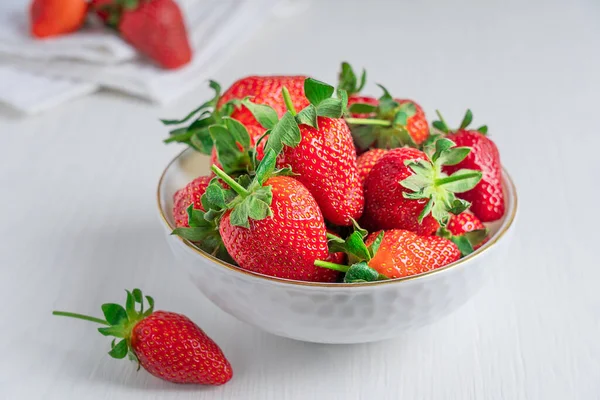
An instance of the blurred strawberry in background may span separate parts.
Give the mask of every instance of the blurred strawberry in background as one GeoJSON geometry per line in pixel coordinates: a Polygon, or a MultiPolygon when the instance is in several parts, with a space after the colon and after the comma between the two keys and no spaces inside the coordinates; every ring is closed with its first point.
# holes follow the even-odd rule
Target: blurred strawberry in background
{"type": "Polygon", "coordinates": [[[56,36],[76,31],[84,24],[88,6],[86,0],[34,0],[30,7],[31,33],[34,37],[41,38],[56,36]]]}

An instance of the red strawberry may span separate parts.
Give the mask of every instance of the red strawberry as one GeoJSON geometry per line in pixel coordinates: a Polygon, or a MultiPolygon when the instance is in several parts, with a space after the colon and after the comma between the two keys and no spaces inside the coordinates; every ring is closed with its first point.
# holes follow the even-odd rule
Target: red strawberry
{"type": "MultiPolygon", "coordinates": [[[[383,239],[373,257],[368,263],[369,266],[388,278],[399,278],[423,273],[449,264],[459,259],[461,254],[457,246],[449,240],[435,236],[422,237],[405,230],[389,230],[384,232],[383,239]]],[[[370,246],[381,232],[374,232],[366,238],[366,246],[370,246]]]]}
{"type": "Polygon", "coordinates": [[[475,186],[481,176],[480,171],[462,170],[451,176],[444,174],[441,169],[445,164],[455,164],[463,159],[469,152],[469,148],[452,148],[453,143],[446,139],[440,139],[436,144],[436,151],[429,156],[423,152],[409,147],[392,149],[377,162],[364,182],[365,196],[365,209],[362,222],[370,231],[377,230],[402,229],[412,231],[420,235],[432,235],[438,228],[440,223],[445,226],[451,213],[457,214],[468,208],[468,203],[455,198],[454,193],[468,190],[475,186]]]}
{"type": "Polygon", "coordinates": [[[91,0],[90,5],[90,10],[94,12],[100,19],[103,23],[108,23],[111,15],[111,11],[117,7],[121,8],[116,2],[116,0],[91,0]]]}
{"type": "Polygon", "coordinates": [[[242,268],[266,275],[295,280],[326,282],[334,282],[338,275],[335,271],[326,270],[313,266],[316,259],[326,259],[329,255],[327,244],[326,230],[322,214],[314,198],[306,188],[294,178],[282,176],[268,177],[272,174],[276,160],[276,153],[271,149],[257,168],[257,173],[253,181],[242,186],[215,166],[211,167],[214,172],[238,193],[238,197],[230,202],[230,210],[226,211],[220,222],[220,232],[228,252],[242,268]]]}
{"type": "Polygon", "coordinates": [[[447,233],[443,231],[437,233],[442,237],[446,237],[453,241],[465,256],[482,246],[487,240],[488,230],[479,219],[475,215],[465,212],[458,215],[452,215],[446,227],[447,233]]]}
{"type": "Polygon", "coordinates": [[[189,43],[186,29],[181,11],[176,3],[172,0],[139,0],[132,8],[131,0],[123,11],[118,26],[121,36],[143,54],[154,60],[157,64],[166,69],[177,69],[189,63],[192,58],[192,51],[189,43]]]}
{"type": "MultiPolygon", "coordinates": [[[[254,104],[263,104],[272,107],[277,113],[280,118],[287,110],[281,95],[282,88],[285,86],[288,90],[293,104],[297,109],[301,109],[305,107],[309,104],[304,94],[304,80],[307,78],[303,76],[250,76],[237,81],[222,95],[216,107],[220,109],[223,105],[232,100],[241,100],[249,96],[254,104]]],[[[241,122],[248,127],[254,125],[258,125],[258,123],[253,115],[245,106],[242,106],[232,112],[231,117],[241,122]]]]}
{"type": "Polygon", "coordinates": [[[188,318],[180,314],[161,311],[153,311],[154,303],[152,297],[146,296],[150,308],[143,312],[143,297],[140,289],[135,289],[131,292],[127,291],[127,308],[112,303],[104,304],[102,308],[106,320],[68,312],[54,311],[54,315],[72,317],[108,325],[98,330],[105,336],[114,336],[122,339],[117,343],[113,340],[112,348],[109,353],[113,358],[121,359],[128,355],[154,376],[175,383],[189,383],[215,385],[222,385],[232,378],[231,366],[216,343],[188,318]],[[140,303],[140,309],[136,311],[136,303],[140,303]]]}
{"type": "Polygon", "coordinates": [[[346,123],[341,119],[317,117],[318,129],[304,124],[299,125],[302,139],[296,147],[285,147],[277,162],[280,167],[290,166],[296,177],[313,195],[317,201],[326,220],[336,225],[347,226],[351,225],[351,219],[357,219],[361,216],[364,204],[363,191],[356,163],[356,155],[350,131],[346,123]]]}
{"type": "Polygon", "coordinates": [[[86,0],[33,0],[30,6],[30,29],[33,36],[37,38],[43,38],[61,35],[73,32],[79,29],[85,21],[88,6],[86,0]]]}
{"type": "Polygon", "coordinates": [[[357,166],[360,178],[363,185],[366,179],[366,178],[378,160],[382,158],[389,150],[383,149],[372,149],[360,155],[357,159],[357,166]]]}
{"type": "Polygon", "coordinates": [[[358,150],[363,150],[373,147],[390,149],[407,145],[415,147],[425,141],[429,136],[428,124],[422,108],[412,100],[404,99],[394,99],[384,87],[380,85],[385,94],[379,99],[357,95],[365,85],[366,73],[363,69],[360,84],[351,66],[347,63],[342,63],[338,87],[347,91],[350,95],[348,105],[352,118],[345,119],[350,125],[358,150]]]}
{"type": "Polygon", "coordinates": [[[460,198],[471,202],[471,211],[483,222],[495,221],[501,218],[505,212],[505,206],[502,182],[502,171],[499,152],[495,144],[486,135],[488,127],[484,126],[476,130],[466,130],[472,119],[472,112],[468,110],[458,131],[451,132],[439,114],[441,120],[434,123],[435,128],[447,133],[446,137],[460,146],[466,146],[472,149],[470,153],[463,161],[456,165],[447,167],[443,170],[449,174],[461,169],[470,169],[482,171],[482,178],[479,184],[470,191],[460,194],[460,198]]]}
{"type": "Polygon", "coordinates": [[[208,176],[200,176],[175,193],[173,197],[173,215],[177,227],[189,227],[187,209],[192,203],[194,209],[205,211],[201,202],[201,198],[204,194],[212,178],[208,176]]]}

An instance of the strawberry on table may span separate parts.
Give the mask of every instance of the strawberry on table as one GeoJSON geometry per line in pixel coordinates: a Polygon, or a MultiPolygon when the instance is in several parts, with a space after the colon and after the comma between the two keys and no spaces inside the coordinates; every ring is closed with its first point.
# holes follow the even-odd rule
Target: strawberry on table
{"type": "Polygon", "coordinates": [[[113,340],[109,355],[120,360],[128,356],[151,374],[159,378],[175,383],[187,383],[213,385],[220,385],[229,381],[232,376],[231,366],[218,345],[187,317],[183,315],[164,311],[154,311],[154,301],[150,296],[145,297],[149,305],[148,309],[144,311],[144,298],[139,288],[127,292],[126,307],[111,303],[103,304],[102,309],[105,319],[97,318],[69,312],[53,311],[54,315],[77,318],[105,325],[97,330],[105,336],[113,336],[120,341],[113,340]]]}
{"type": "Polygon", "coordinates": [[[116,26],[122,37],[140,52],[151,59],[164,69],[177,69],[189,63],[193,57],[183,17],[179,6],[172,0],[114,0],[119,6],[108,16],[107,23],[116,26]]]}
{"type": "Polygon", "coordinates": [[[454,147],[454,143],[447,139],[438,139],[433,147],[427,148],[428,154],[419,150],[407,147],[392,149],[377,162],[367,177],[364,184],[365,196],[365,210],[361,223],[371,231],[397,229],[409,230],[421,235],[431,235],[441,226],[446,226],[451,214],[458,214],[468,208],[469,203],[456,198],[455,193],[461,193],[473,188],[481,178],[481,171],[462,169],[449,176],[441,170],[444,166],[457,164],[467,156],[471,149],[464,147],[454,147]]]}
{"type": "MultiPolygon", "coordinates": [[[[226,209],[220,221],[219,229],[225,245],[229,253],[241,268],[266,275],[289,279],[322,282],[335,282],[339,273],[315,267],[313,262],[318,259],[325,259],[329,256],[325,224],[320,210],[314,198],[306,188],[296,179],[286,176],[273,176],[277,156],[275,151],[270,149],[256,169],[256,175],[252,180],[247,176],[242,176],[237,182],[216,166],[211,166],[214,173],[232,188],[229,192],[236,192],[226,203],[226,209]]],[[[225,198],[229,196],[225,190],[221,196],[225,198]]]]}
{"type": "Polygon", "coordinates": [[[445,172],[452,173],[461,169],[469,169],[482,171],[482,179],[476,187],[469,191],[460,194],[459,197],[472,203],[471,210],[482,222],[488,222],[500,219],[505,214],[505,204],[502,183],[502,170],[499,152],[495,144],[487,135],[487,126],[483,126],[475,130],[467,129],[473,119],[471,111],[468,109],[458,130],[451,131],[438,111],[439,120],[433,123],[435,128],[446,134],[446,137],[460,146],[466,146],[472,149],[468,156],[460,163],[444,168],[445,172]]]}
{"type": "Polygon", "coordinates": [[[192,204],[194,209],[205,211],[202,206],[201,199],[205,192],[212,178],[208,176],[200,176],[175,193],[173,197],[173,215],[177,227],[189,227],[187,209],[192,204]]]}
{"type": "Polygon", "coordinates": [[[79,29],[85,21],[88,5],[85,0],[33,0],[30,6],[30,31],[33,36],[39,38],[45,38],[70,33],[79,29]]]}

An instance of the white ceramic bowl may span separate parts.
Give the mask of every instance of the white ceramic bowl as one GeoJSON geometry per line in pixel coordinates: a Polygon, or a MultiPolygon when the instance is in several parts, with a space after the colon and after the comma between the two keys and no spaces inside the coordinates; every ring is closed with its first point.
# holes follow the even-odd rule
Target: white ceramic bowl
{"type": "Polygon", "coordinates": [[[415,276],[399,279],[358,284],[326,283],[314,283],[281,279],[250,272],[216,259],[197,248],[189,242],[170,234],[175,225],[172,216],[173,193],[197,176],[208,172],[208,157],[188,149],[176,157],[167,167],[160,180],[158,190],[158,204],[168,241],[180,265],[186,268],[196,286],[218,307],[239,319],[273,334],[304,341],[324,343],[355,343],[376,341],[394,337],[407,330],[419,327],[448,315],[469,300],[483,285],[490,268],[501,264],[516,215],[517,199],[515,188],[508,174],[504,172],[504,188],[507,209],[504,218],[489,226],[492,233],[491,239],[476,252],[450,265],[415,276]]]}

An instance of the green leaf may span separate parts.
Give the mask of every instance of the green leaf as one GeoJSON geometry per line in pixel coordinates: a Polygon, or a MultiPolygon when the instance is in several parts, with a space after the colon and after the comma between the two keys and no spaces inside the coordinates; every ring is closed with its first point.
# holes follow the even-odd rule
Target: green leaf
{"type": "Polygon", "coordinates": [[[128,354],[128,349],[127,340],[123,339],[115,346],[114,346],[108,354],[112,357],[118,359],[126,358],[124,357],[128,354]]]}
{"type": "Polygon", "coordinates": [[[350,94],[357,93],[361,92],[364,87],[366,84],[367,77],[367,73],[365,69],[363,69],[362,72],[359,86],[356,89],[353,93],[350,93],[350,91],[343,88],[340,88],[345,90],[350,94]]]}
{"type": "Polygon", "coordinates": [[[249,202],[245,201],[234,207],[232,212],[230,214],[230,221],[231,225],[236,226],[240,226],[249,229],[249,214],[248,203],[249,202]]]}
{"type": "Polygon", "coordinates": [[[243,99],[242,103],[253,115],[258,122],[266,129],[272,129],[277,123],[279,119],[276,111],[271,107],[267,105],[260,104],[256,104],[247,99],[243,99]]]}
{"type": "Polygon", "coordinates": [[[312,78],[307,78],[304,82],[304,87],[305,95],[311,104],[318,106],[323,100],[331,98],[334,92],[334,87],[323,82],[316,80],[312,78]]]}
{"type": "Polygon", "coordinates": [[[342,111],[340,117],[347,114],[348,110],[347,108],[348,104],[348,94],[345,90],[339,89],[337,91],[337,97],[341,103],[342,111]]]}
{"type": "Polygon", "coordinates": [[[434,199],[433,205],[431,208],[431,213],[433,217],[440,225],[444,227],[447,225],[449,218],[449,214],[443,201],[438,199],[434,199]]]}
{"type": "Polygon", "coordinates": [[[470,109],[468,109],[462,121],[459,129],[465,129],[472,121],[473,117],[472,113],[470,109]]]}
{"type": "Polygon", "coordinates": [[[370,252],[364,242],[363,237],[361,233],[355,230],[346,240],[346,246],[349,253],[357,257],[362,260],[367,260],[368,262],[371,258],[370,252]]]}
{"type": "Polygon", "coordinates": [[[434,121],[433,120],[432,124],[434,128],[441,132],[447,133],[448,132],[445,125],[442,121],[436,121],[438,120],[434,121]]]}
{"type": "Polygon", "coordinates": [[[348,270],[345,275],[344,280],[345,283],[349,283],[370,282],[375,281],[379,279],[379,273],[368,265],[366,262],[358,262],[360,263],[353,264],[348,270]]]}
{"type": "Polygon", "coordinates": [[[273,149],[269,149],[266,153],[263,159],[258,166],[256,170],[256,179],[259,185],[263,185],[266,180],[270,177],[275,169],[276,163],[277,155],[273,149]]]}
{"type": "Polygon", "coordinates": [[[204,211],[200,210],[194,208],[194,204],[190,204],[186,210],[188,217],[188,225],[191,227],[200,227],[205,225],[204,216],[204,211]]]}
{"type": "Polygon", "coordinates": [[[457,198],[451,193],[452,199],[451,197],[451,202],[447,208],[448,208],[448,212],[449,212],[455,215],[459,215],[461,213],[465,211],[470,207],[471,203],[465,200],[457,198]]]}
{"type": "Polygon", "coordinates": [[[236,142],[237,143],[241,144],[244,149],[249,149],[251,140],[247,128],[243,124],[236,120],[228,117],[222,119],[225,125],[225,126],[233,137],[236,142]]]}
{"type": "Polygon", "coordinates": [[[223,125],[214,125],[209,127],[209,131],[215,145],[219,162],[222,166],[223,170],[228,173],[237,173],[246,170],[251,161],[248,153],[239,149],[238,144],[238,140],[242,140],[241,145],[249,143],[249,136],[245,127],[241,129],[234,123],[229,122],[229,126],[234,127],[232,131],[223,125]]]}
{"type": "Polygon", "coordinates": [[[201,199],[203,206],[205,210],[213,209],[220,210],[226,208],[227,202],[225,198],[225,192],[218,183],[215,182],[208,185],[206,189],[204,194],[201,199]]]}
{"type": "Polygon", "coordinates": [[[147,316],[153,313],[154,309],[154,299],[150,296],[145,296],[149,306],[148,310],[144,313],[144,316],[147,316]]]}
{"type": "Polygon", "coordinates": [[[466,256],[472,253],[474,250],[472,245],[466,237],[462,235],[457,235],[459,236],[453,236],[449,239],[456,245],[463,256],[466,256]]]}
{"type": "Polygon", "coordinates": [[[198,130],[195,134],[191,136],[190,141],[190,145],[199,152],[203,154],[210,155],[214,146],[214,143],[208,128],[203,128],[198,130]]]}
{"type": "Polygon", "coordinates": [[[435,148],[436,150],[432,158],[432,162],[436,162],[439,157],[440,157],[442,153],[455,146],[455,144],[452,140],[445,138],[442,137],[435,142],[435,148]]]}
{"type": "Polygon", "coordinates": [[[375,141],[377,137],[375,127],[370,125],[350,125],[352,135],[357,147],[363,150],[365,150],[371,146],[375,141]]]}
{"type": "Polygon", "coordinates": [[[142,291],[140,289],[136,288],[132,291],[133,296],[135,301],[139,303],[142,303],[143,301],[142,291]]]}
{"type": "Polygon", "coordinates": [[[431,185],[431,179],[425,176],[418,174],[414,174],[409,176],[399,183],[400,185],[406,188],[415,192],[418,192],[423,190],[427,187],[431,185]]]}
{"type": "Polygon", "coordinates": [[[368,114],[373,113],[377,110],[377,106],[364,103],[353,103],[349,108],[350,112],[354,114],[368,114]]]}
{"type": "Polygon", "coordinates": [[[383,85],[379,84],[377,84],[383,91],[384,92],[382,96],[381,96],[379,100],[381,101],[384,100],[393,100],[393,98],[389,92],[383,85]]]}
{"type": "MultiPolygon", "coordinates": [[[[357,87],[357,78],[355,74],[353,69],[350,64],[346,62],[342,62],[341,66],[341,70],[339,76],[338,88],[346,90],[349,93],[353,94],[358,92],[357,87]]],[[[363,70],[363,76],[365,73],[363,70]]]]}
{"type": "Polygon", "coordinates": [[[369,233],[366,229],[362,228],[354,218],[350,218],[355,232],[359,232],[361,234],[362,238],[366,238],[367,237],[369,233]]]}
{"type": "Polygon", "coordinates": [[[432,210],[434,203],[434,201],[432,197],[426,204],[419,216],[418,219],[419,224],[421,224],[423,220],[432,210]]]}
{"type": "Polygon", "coordinates": [[[405,161],[405,165],[409,167],[415,174],[418,174],[430,179],[434,176],[434,166],[428,161],[421,159],[418,160],[409,160],[405,161]]]}
{"type": "Polygon", "coordinates": [[[192,111],[187,115],[183,118],[178,120],[177,119],[173,120],[163,119],[159,120],[165,125],[174,125],[181,124],[186,122],[198,113],[211,105],[211,101],[207,101],[192,111]]]}
{"type": "Polygon", "coordinates": [[[406,126],[408,123],[408,116],[405,112],[401,111],[398,111],[395,115],[392,123],[395,125],[406,126]]]}
{"type": "Polygon", "coordinates": [[[335,98],[329,98],[322,101],[316,108],[318,117],[319,116],[330,118],[339,118],[343,115],[344,111],[344,106],[342,100],[335,98]]]}
{"type": "Polygon", "coordinates": [[[487,135],[488,131],[488,129],[487,125],[484,125],[480,127],[476,130],[478,131],[484,135],[487,135]]]}
{"type": "Polygon", "coordinates": [[[119,338],[124,338],[126,337],[126,333],[124,327],[119,325],[120,326],[114,326],[104,327],[98,328],[98,330],[102,335],[107,336],[113,336],[119,338]]]}
{"type": "Polygon", "coordinates": [[[133,295],[130,291],[126,290],[127,295],[126,300],[126,305],[125,309],[126,309],[127,316],[130,321],[135,319],[137,314],[136,312],[135,305],[136,303],[133,295]]]}
{"type": "Polygon", "coordinates": [[[455,172],[448,177],[440,180],[449,179],[446,183],[443,182],[437,185],[443,187],[445,190],[456,193],[462,193],[468,191],[472,189],[478,184],[482,177],[482,172],[474,170],[466,169],[462,169],[455,172]]]}
{"type": "Polygon", "coordinates": [[[467,232],[463,234],[468,240],[470,244],[474,247],[478,246],[479,245],[484,242],[484,241],[487,237],[489,232],[488,229],[484,228],[485,229],[479,229],[467,232]]]}
{"type": "Polygon", "coordinates": [[[104,315],[107,322],[112,325],[117,325],[123,323],[128,320],[127,314],[125,309],[121,305],[112,303],[106,303],[101,306],[104,315]]]}
{"type": "Polygon", "coordinates": [[[187,227],[181,227],[175,228],[172,232],[173,235],[176,235],[186,240],[193,242],[201,242],[216,232],[216,227],[212,226],[208,226],[208,221],[204,226],[185,228],[187,227]]]}
{"type": "Polygon", "coordinates": [[[310,104],[299,112],[296,116],[296,121],[300,124],[304,124],[310,126],[314,128],[318,128],[317,115],[317,110],[314,105],[310,104]]]}
{"type": "Polygon", "coordinates": [[[385,233],[386,232],[382,230],[371,244],[369,247],[370,252],[372,257],[375,257],[384,238],[385,233]]]}
{"type": "Polygon", "coordinates": [[[280,154],[283,149],[283,145],[286,145],[290,147],[296,147],[302,139],[299,127],[293,115],[288,111],[287,111],[272,130],[265,146],[265,153],[272,149],[277,155],[280,154]]]}
{"type": "Polygon", "coordinates": [[[272,216],[272,212],[270,208],[271,201],[267,202],[260,198],[254,196],[250,196],[247,201],[248,213],[248,217],[254,220],[261,220],[267,217],[272,216]]]}
{"type": "Polygon", "coordinates": [[[436,161],[437,164],[441,166],[443,165],[448,166],[456,165],[463,161],[468,155],[471,151],[471,147],[455,147],[443,152],[436,161]]]}
{"type": "Polygon", "coordinates": [[[403,103],[399,105],[398,110],[405,113],[409,117],[411,117],[415,115],[417,111],[416,105],[413,102],[409,101],[403,103]]]}

